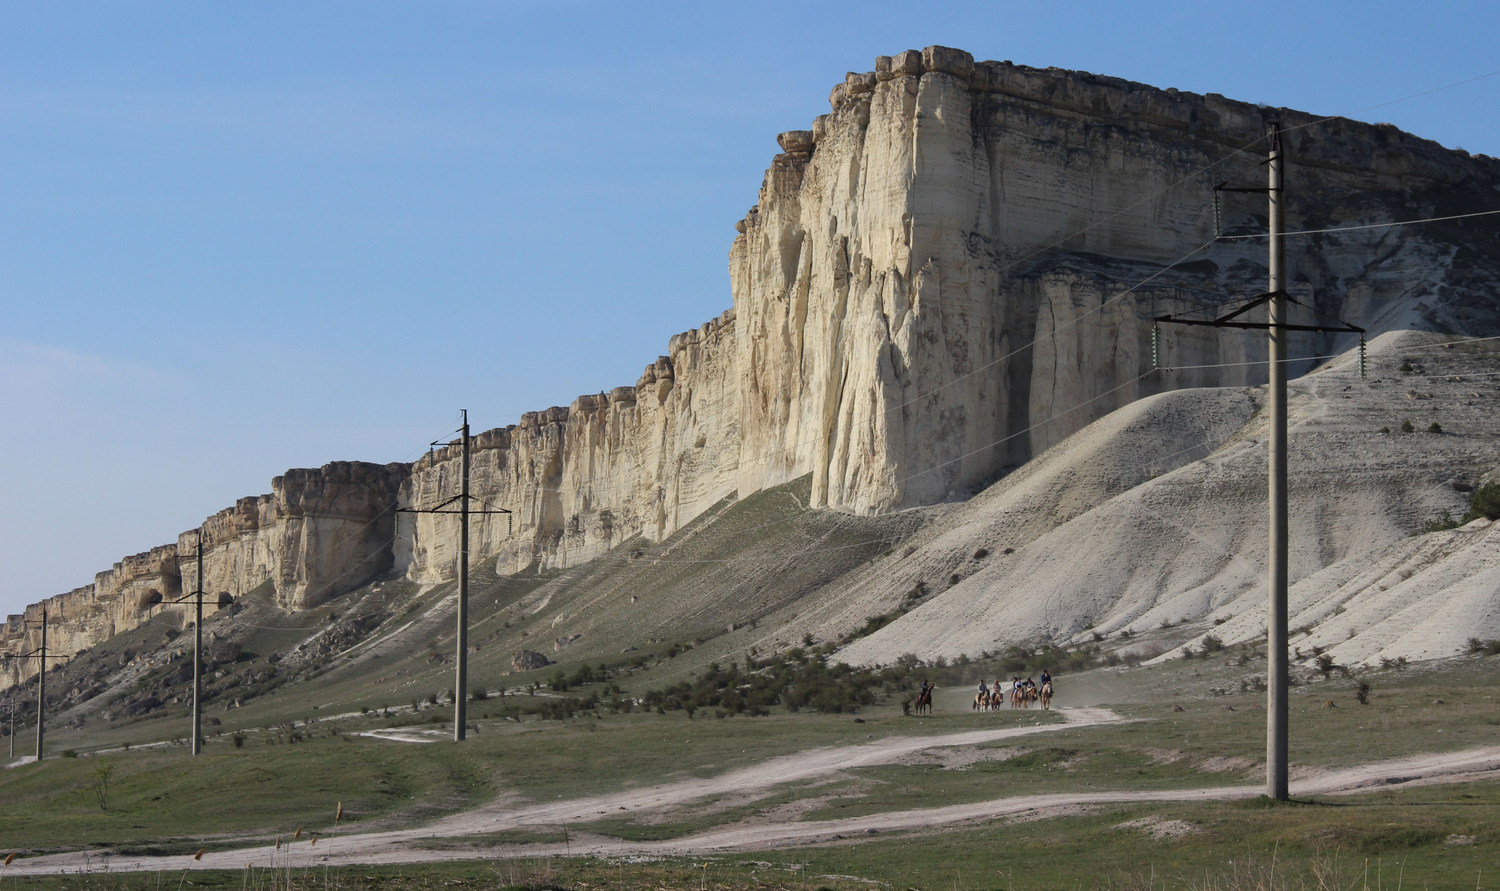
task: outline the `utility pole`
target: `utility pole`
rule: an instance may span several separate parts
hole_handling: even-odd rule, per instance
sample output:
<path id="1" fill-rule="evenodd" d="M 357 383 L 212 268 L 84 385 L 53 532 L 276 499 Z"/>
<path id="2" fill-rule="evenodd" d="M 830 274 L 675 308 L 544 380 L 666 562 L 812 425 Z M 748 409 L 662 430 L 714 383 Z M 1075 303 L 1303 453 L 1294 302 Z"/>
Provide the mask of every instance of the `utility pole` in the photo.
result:
<path id="1" fill-rule="evenodd" d="M 20 680 L 19 675 L 18 665 L 13 665 L 11 661 L 15 654 L 2 654 L 6 662 L 7 666 L 11 667 L 12 681 L 9 690 L 8 731 L 7 735 L 9 742 L 9 761 L 14 761 L 15 755 L 15 692 Z"/>
<path id="2" fill-rule="evenodd" d="M 460 428 L 461 462 L 460 494 L 431 508 L 397 508 L 396 513 L 458 514 L 460 518 L 459 577 L 456 627 L 456 666 L 454 695 L 454 742 L 466 739 L 468 604 L 469 522 L 471 513 L 488 514 L 512 514 L 508 509 L 473 510 L 470 506 L 470 476 L 471 454 L 470 429 L 466 410 L 462 410 L 462 423 Z M 459 505 L 456 510 L 448 507 L 455 502 Z"/>
<path id="3" fill-rule="evenodd" d="M 179 604 L 192 598 L 195 606 L 191 717 L 192 729 L 191 756 L 200 755 L 202 742 L 201 723 L 202 644 L 203 600 L 204 595 L 203 582 L 204 577 L 203 558 L 203 531 L 200 527 L 196 532 L 195 560 L 196 566 L 195 590 L 172 601 L 163 601 L 160 605 Z"/>
<path id="4" fill-rule="evenodd" d="M 200 527 L 196 539 L 196 569 L 195 628 L 192 707 L 192 732 L 191 755 L 196 756 L 201 752 L 201 657 L 203 606 L 203 554 L 202 531 Z"/>
<path id="5" fill-rule="evenodd" d="M 1288 630 L 1287 383 L 1287 323 L 1283 162 L 1282 141 L 1279 121 L 1269 125 L 1268 194 L 1269 247 L 1268 322 L 1269 397 L 1271 430 L 1268 445 L 1269 556 L 1268 560 L 1267 697 L 1266 796 L 1276 800 L 1288 800 L 1289 681 Z"/>
<path id="6" fill-rule="evenodd" d="M 47 611 L 43 606 L 42 614 L 40 647 L 39 651 L 38 700 L 38 705 L 35 760 L 39 762 L 43 759 L 44 747 L 45 682 L 47 652 Z"/>
<path id="7" fill-rule="evenodd" d="M 466 409 L 462 411 L 461 442 L 462 463 L 460 501 L 460 560 L 456 639 L 456 670 L 454 704 L 454 741 L 463 741 L 466 735 L 468 599 L 470 484 L 470 430 Z"/>
<path id="8" fill-rule="evenodd" d="M 1278 121 L 1268 124 L 1268 179 L 1266 188 L 1236 188 L 1220 183 L 1214 192 L 1265 192 L 1268 196 L 1268 291 L 1236 310 L 1213 320 L 1177 318 L 1169 314 L 1155 318 L 1157 322 L 1248 329 L 1268 330 L 1268 402 L 1271 429 L 1268 444 L 1269 555 L 1268 559 L 1266 796 L 1276 800 L 1288 799 L 1289 704 L 1288 511 L 1287 338 L 1292 331 L 1357 333 L 1361 335 L 1361 375 L 1364 329 L 1339 321 L 1307 325 L 1289 323 L 1285 245 L 1285 193 L 1282 132 Z M 1239 321 L 1239 316 L 1264 303 L 1268 307 L 1266 323 Z M 1158 359 L 1153 331 L 1153 364 Z M 1218 217 L 1217 193 L 1214 206 Z"/>
<path id="9" fill-rule="evenodd" d="M 68 658 L 48 656 L 47 648 L 47 630 L 48 614 L 44 605 L 42 612 L 40 644 L 39 648 L 28 653 L 5 654 L 8 662 L 10 658 L 37 658 L 39 663 L 36 746 L 35 761 L 41 761 L 44 754 L 45 686 L 46 665 L 49 658 Z M 10 757 L 14 759 L 14 742 L 15 688 L 19 682 L 19 667 L 13 670 L 16 683 L 12 685 L 10 693 Z"/>

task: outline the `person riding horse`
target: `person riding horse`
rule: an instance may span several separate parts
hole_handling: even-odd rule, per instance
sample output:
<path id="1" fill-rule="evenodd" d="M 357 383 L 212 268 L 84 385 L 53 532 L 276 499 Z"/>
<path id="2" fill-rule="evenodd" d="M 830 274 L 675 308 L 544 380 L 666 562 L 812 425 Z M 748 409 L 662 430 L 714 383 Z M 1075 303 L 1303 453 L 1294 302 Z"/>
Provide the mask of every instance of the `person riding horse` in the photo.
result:
<path id="1" fill-rule="evenodd" d="M 924 678 L 915 703 L 918 714 L 921 714 L 925 712 L 930 713 L 932 706 L 932 693 L 936 686 L 925 679 Z"/>

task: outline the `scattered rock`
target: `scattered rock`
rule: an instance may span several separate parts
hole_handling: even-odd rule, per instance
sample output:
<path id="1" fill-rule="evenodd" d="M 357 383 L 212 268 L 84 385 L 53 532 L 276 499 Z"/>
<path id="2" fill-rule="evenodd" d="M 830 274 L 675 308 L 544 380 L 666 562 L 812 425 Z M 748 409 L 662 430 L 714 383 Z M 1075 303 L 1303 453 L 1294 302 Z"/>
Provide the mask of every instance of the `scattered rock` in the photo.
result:
<path id="1" fill-rule="evenodd" d="M 548 658 L 537 652 L 529 650 L 523 650 L 513 659 L 511 664 L 514 671 L 527 671 L 539 669 L 552 664 Z"/>

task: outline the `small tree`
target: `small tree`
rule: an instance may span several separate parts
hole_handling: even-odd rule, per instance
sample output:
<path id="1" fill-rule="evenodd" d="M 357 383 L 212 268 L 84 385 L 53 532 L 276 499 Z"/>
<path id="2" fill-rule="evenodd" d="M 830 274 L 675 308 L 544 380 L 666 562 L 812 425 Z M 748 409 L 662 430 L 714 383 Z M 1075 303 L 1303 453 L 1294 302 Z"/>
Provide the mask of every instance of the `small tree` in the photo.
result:
<path id="1" fill-rule="evenodd" d="M 101 761 L 94 769 L 90 790 L 93 794 L 101 810 L 106 809 L 108 794 L 114 768 L 113 762 L 107 761 Z"/>
<path id="2" fill-rule="evenodd" d="M 1476 488 L 1470 497 L 1470 508 L 1467 520 L 1477 519 L 1482 516 L 1491 520 L 1500 519 L 1500 483 L 1492 482 Z"/>

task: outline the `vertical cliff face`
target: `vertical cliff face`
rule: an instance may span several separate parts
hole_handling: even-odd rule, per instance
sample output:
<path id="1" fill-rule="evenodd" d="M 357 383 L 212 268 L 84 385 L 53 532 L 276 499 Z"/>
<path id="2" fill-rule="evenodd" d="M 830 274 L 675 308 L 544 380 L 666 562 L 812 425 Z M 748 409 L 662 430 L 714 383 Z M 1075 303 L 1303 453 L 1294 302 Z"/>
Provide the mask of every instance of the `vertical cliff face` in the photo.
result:
<path id="1" fill-rule="evenodd" d="M 394 558 L 391 543 L 397 492 L 409 473 L 405 464 L 378 465 L 361 462 L 333 462 L 319 469 L 294 469 L 272 480 L 272 493 L 244 500 L 206 520 L 201 530 L 204 551 L 203 588 L 213 604 L 238 598 L 270 582 L 277 602 L 288 609 L 306 608 L 362 584 L 391 567 Z M 195 550 L 200 529 L 181 534 L 176 548 L 187 590 L 196 590 Z"/>
<path id="2" fill-rule="evenodd" d="M 629 537 L 662 538 L 732 491 L 742 495 L 811 473 L 813 505 L 871 513 L 960 497 L 1121 405 L 1170 387 L 1261 383 L 1265 338 L 1237 330 L 1170 328 L 1160 344 L 1165 373 L 1152 370 L 1151 321 L 1160 315 L 1247 300 L 1265 289 L 1264 245 L 1254 238 L 1215 242 L 1211 189 L 1216 182 L 1260 183 L 1269 122 L 1279 121 L 1286 132 L 1292 228 L 1371 223 L 1472 209 L 1474 187 L 1494 191 L 1500 171 L 1493 159 L 1467 157 L 1382 127 L 1152 88 L 1094 75 L 975 61 L 962 51 L 935 47 L 877 59 L 875 72 L 848 75 L 810 129 L 783 133 L 755 205 L 738 225 L 729 260 L 734 310 L 699 331 L 679 336 L 637 384 L 522 418 L 521 425 L 492 433 L 475 460 L 475 493 L 516 513 L 505 523 L 483 520 L 475 551 L 498 555 L 501 570 L 586 561 Z M 1495 317 L 1493 301 L 1453 259 L 1465 251 L 1493 254 L 1485 233 L 1388 228 L 1326 234 L 1304 240 L 1289 288 L 1310 323 L 1318 313 L 1375 329 L 1416 323 L 1456 326 Z M 451 518 L 425 518 L 398 547 L 398 564 L 424 581 L 453 576 L 456 557 Z M 457 492 L 457 450 L 448 449 L 419 464 L 404 498 L 413 505 L 433 505 Z M 1314 357 L 1353 347 L 1350 335 L 1299 333 L 1291 337 L 1294 374 L 1310 368 Z M 1230 235 L 1263 233 L 1263 198 L 1242 194 L 1226 206 Z"/>
<path id="3" fill-rule="evenodd" d="M 1258 339 L 1239 333 L 1170 332 L 1172 364 L 1220 366 L 1171 376 L 1150 375 L 1150 320 L 1160 314 L 1250 297 L 1264 290 L 1263 244 L 1253 240 L 1223 243 L 1199 254 L 1214 238 L 1210 187 L 1225 180 L 1258 185 L 1268 123 L 1286 128 L 1293 229 L 1385 221 L 1472 209 L 1474 187 L 1493 193 L 1499 171 L 1494 160 L 1453 153 L 1393 130 L 1067 72 L 974 61 L 965 52 L 933 47 L 878 59 L 874 73 L 852 74 L 831 93 L 832 110 L 807 131 L 789 131 L 731 251 L 731 270 L 741 335 L 742 492 L 811 471 L 816 504 L 869 512 L 951 498 L 1124 403 L 1166 387 L 1257 382 L 1264 372 L 1246 363 L 1265 358 Z M 1310 238 L 1293 272 L 1292 294 L 1320 312 L 1372 328 L 1417 320 L 1450 321 L 1466 302 L 1439 297 L 1459 274 L 1450 263 L 1463 233 L 1380 229 Z M 1264 203 L 1243 195 L 1227 209 L 1237 234 L 1255 233 Z M 1297 335 L 1290 354 L 1311 356 L 1351 345 L 1327 336 Z M 1163 265 L 1191 261 L 1158 278 Z"/>
<path id="4" fill-rule="evenodd" d="M 699 328 L 671 338 L 667 354 L 646 368 L 636 384 L 578 398 L 570 407 L 525 414 L 518 425 L 480 434 L 471 442 L 471 488 L 476 508 L 511 510 L 511 515 L 475 515 L 471 520 L 471 555 L 496 557 L 500 571 L 574 564 L 597 556 L 631 537 L 659 540 L 735 490 L 738 441 L 735 316 L 732 311 Z M 396 545 L 397 566 L 419 582 L 453 578 L 458 560 L 457 518 L 451 515 L 403 514 L 403 532 Z M 455 444 L 418 460 L 402 493 L 403 507 L 430 508 L 457 495 L 461 479 L 461 450 Z"/>
<path id="5" fill-rule="evenodd" d="M 848 74 L 810 129 L 783 133 L 755 205 L 738 225 L 728 259 L 733 308 L 699 329 L 676 336 L 636 382 L 536 413 L 474 438 L 471 488 L 480 508 L 512 511 L 473 517 L 472 553 L 506 571 L 577 564 L 631 539 L 660 540 L 722 500 L 811 474 L 813 506 L 870 513 L 958 498 L 1124 403 L 1169 388 L 1263 381 L 1263 336 L 1208 328 L 1168 329 L 1161 347 L 1166 373 L 1151 368 L 1152 318 L 1246 300 L 1265 288 L 1263 198 L 1235 194 L 1224 208 L 1228 239 L 1215 242 L 1212 185 L 1258 185 L 1271 120 L 1286 128 L 1289 226 L 1307 231 L 1457 214 L 1491 208 L 1500 188 L 1500 162 L 1445 149 L 1393 129 L 1166 90 L 1086 74 L 976 61 L 963 51 L 932 47 L 877 59 L 874 72 Z M 405 514 L 393 541 L 391 507 L 433 508 L 459 492 L 459 449 L 448 446 L 409 467 L 341 462 L 276 478 L 272 494 L 243 500 L 204 523 L 205 588 L 213 605 L 270 583 L 280 604 L 292 610 L 316 604 L 390 569 L 427 583 L 456 574 L 458 520 L 451 515 Z M 1500 274 L 1493 223 L 1455 223 L 1328 232 L 1301 237 L 1292 253 L 1290 292 L 1307 316 L 1337 317 L 1375 331 L 1416 325 L 1475 334 L 1496 333 Z M 53 599 L 76 644 L 134 625 L 156 597 L 167 601 L 196 586 L 195 532 L 123 562 L 87 587 Z M 1346 335 L 1299 333 L 1291 337 L 1294 375 L 1354 342 Z M 33 623 L 13 616 L 0 635 L 0 647 L 25 637 Z"/>
<path id="6" fill-rule="evenodd" d="M 109 570 L 97 574 L 93 583 L 35 604 L 0 628 L 0 651 L 30 653 L 40 647 L 42 615 L 46 610 L 48 653 L 62 659 L 111 636 L 148 622 L 179 630 L 193 622 L 194 603 L 185 596 L 198 590 L 196 550 L 202 535 L 204 610 L 206 616 L 265 584 L 278 603 L 288 609 L 306 608 L 364 583 L 392 566 L 392 517 L 398 490 L 408 475 L 407 465 L 335 462 L 315 470 L 292 470 L 273 480 L 271 494 L 240 499 L 235 506 L 208 518 L 200 529 L 181 534 L 177 542 L 126 558 Z M 37 673 L 35 658 L 17 661 L 23 679 Z"/>

